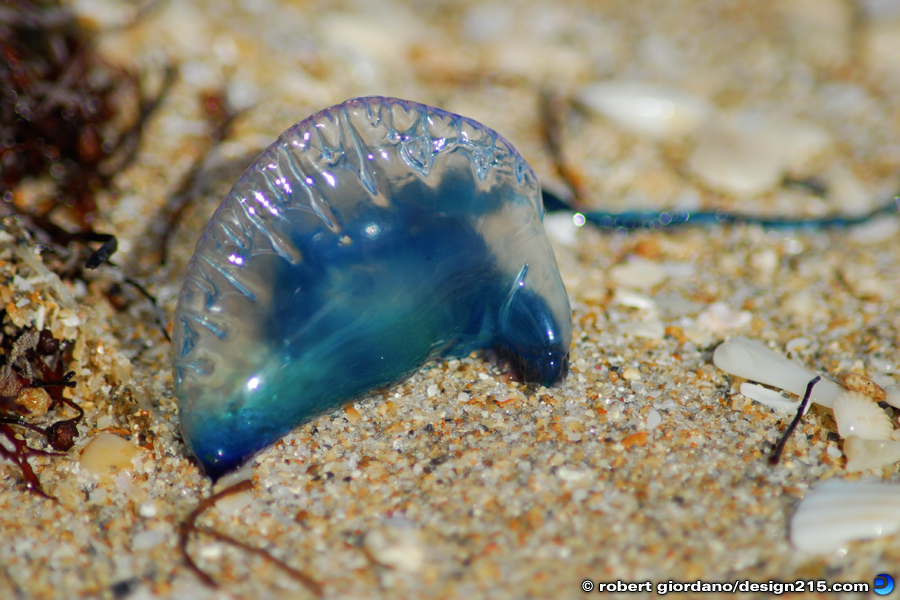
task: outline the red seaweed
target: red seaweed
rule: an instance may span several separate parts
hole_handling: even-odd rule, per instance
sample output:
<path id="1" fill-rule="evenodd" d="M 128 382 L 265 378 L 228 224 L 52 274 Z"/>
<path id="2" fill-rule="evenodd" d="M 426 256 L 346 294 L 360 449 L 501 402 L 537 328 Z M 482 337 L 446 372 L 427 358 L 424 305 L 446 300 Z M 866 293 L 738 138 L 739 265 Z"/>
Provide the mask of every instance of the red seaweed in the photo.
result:
<path id="1" fill-rule="evenodd" d="M 3 334 L 0 350 L 5 352 L 4 360 L 0 368 L 0 456 L 20 467 L 27 488 L 39 496 L 52 499 L 43 489 L 28 459 L 40 455 L 56 456 L 61 455 L 72 447 L 78 434 L 77 425 L 84 415 L 84 411 L 70 399 L 64 398 L 62 391 L 64 387 L 75 387 L 74 372 L 62 372 L 71 358 L 69 344 L 55 339 L 49 331 L 38 332 L 29 329 L 17 330 L 13 335 Z M 17 401 L 24 392 L 36 388 L 44 388 L 52 400 L 51 408 L 70 407 L 78 413 L 76 417 L 60 419 L 45 427 L 41 427 L 28 419 L 31 411 Z M 19 429 L 38 433 L 54 451 L 34 447 Z"/>

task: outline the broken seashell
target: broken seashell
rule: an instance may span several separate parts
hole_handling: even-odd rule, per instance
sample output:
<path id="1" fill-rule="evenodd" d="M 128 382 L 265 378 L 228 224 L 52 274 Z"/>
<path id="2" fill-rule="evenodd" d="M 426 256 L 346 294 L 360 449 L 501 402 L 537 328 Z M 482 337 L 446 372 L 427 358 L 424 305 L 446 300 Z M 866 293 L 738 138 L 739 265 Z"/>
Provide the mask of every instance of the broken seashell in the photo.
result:
<path id="1" fill-rule="evenodd" d="M 133 469 L 133 458 L 139 454 L 140 448 L 136 447 L 124 439 L 114 434 L 106 432 L 101 432 L 92 439 L 84 449 L 80 458 L 81 468 L 103 480 L 111 481 L 113 476 L 121 470 Z"/>
<path id="2" fill-rule="evenodd" d="M 756 384 L 745 382 L 739 388 L 741 394 L 744 396 L 780 412 L 789 413 L 796 413 L 801 401 L 800 399 L 788 398 L 782 392 Z M 810 406 L 808 404 L 804 413 L 808 412 Z"/>
<path id="3" fill-rule="evenodd" d="M 863 439 L 874 440 L 890 440 L 893 429 L 890 419 L 883 409 L 869 397 L 859 392 L 848 391 L 844 390 L 835 399 L 832 407 L 839 434 L 845 439 L 851 436 L 857 436 Z"/>
<path id="4" fill-rule="evenodd" d="M 661 266 L 655 262 L 642 259 L 634 259 L 628 262 L 616 265 L 610 268 L 608 272 L 611 279 L 616 285 L 628 288 L 645 290 L 656 286 L 666 281 L 667 275 Z"/>
<path id="5" fill-rule="evenodd" d="M 699 133 L 697 144 L 687 160 L 687 169 L 710 189 L 740 197 L 753 197 L 775 188 L 785 172 L 802 167 L 812 158 L 827 149 L 832 144 L 828 133 L 815 123 L 748 112 L 741 112 L 726 117 L 720 122 L 707 127 Z"/>
<path id="6" fill-rule="evenodd" d="M 33 388 L 29 387 L 22 390 L 16 398 L 15 403 L 28 410 L 30 415 L 36 417 L 45 415 L 52 404 L 53 400 L 44 388 Z"/>
<path id="7" fill-rule="evenodd" d="M 885 401 L 886 391 L 880 386 L 870 379 L 851 371 L 842 371 L 837 378 L 839 384 L 846 389 L 852 391 L 861 393 L 877 402 Z"/>
<path id="8" fill-rule="evenodd" d="M 867 440 L 851 434 L 844 443 L 844 453 L 847 457 L 846 469 L 850 472 L 864 471 L 870 469 L 876 469 L 893 464 L 900 461 L 900 441 L 890 440 Z"/>
<path id="9" fill-rule="evenodd" d="M 698 315 L 696 321 L 698 328 L 716 335 L 723 335 L 730 331 L 743 328 L 749 325 L 752 320 L 751 312 L 735 309 L 722 302 L 714 302 Z"/>
<path id="10" fill-rule="evenodd" d="M 790 540 L 797 549 L 812 553 L 826 553 L 843 549 L 848 543 L 855 540 L 875 538 L 893 533 L 900 529 L 900 485 L 858 481 L 854 482 L 833 479 L 813 488 L 801 502 L 791 520 L 790 527 Z"/>
<path id="11" fill-rule="evenodd" d="M 771 350 L 762 343 L 743 337 L 735 337 L 721 344 L 714 352 L 713 361 L 716 367 L 727 373 L 745 378 L 749 380 L 779 388 L 801 397 L 805 394 L 807 385 L 817 374 L 813 371 Z M 829 408 L 842 388 L 833 381 L 822 379 L 813 388 L 810 401 Z"/>
<path id="12" fill-rule="evenodd" d="M 410 573 L 418 571 L 424 566 L 426 557 L 426 548 L 421 534 L 412 524 L 404 519 L 393 518 L 381 526 L 367 532 L 363 540 L 363 548 L 372 560 L 387 567 Z"/>
<path id="13" fill-rule="evenodd" d="M 896 408 L 900 408 L 900 387 L 895 385 L 891 385 L 884 388 L 885 392 L 885 396 L 884 401 L 888 404 Z"/>

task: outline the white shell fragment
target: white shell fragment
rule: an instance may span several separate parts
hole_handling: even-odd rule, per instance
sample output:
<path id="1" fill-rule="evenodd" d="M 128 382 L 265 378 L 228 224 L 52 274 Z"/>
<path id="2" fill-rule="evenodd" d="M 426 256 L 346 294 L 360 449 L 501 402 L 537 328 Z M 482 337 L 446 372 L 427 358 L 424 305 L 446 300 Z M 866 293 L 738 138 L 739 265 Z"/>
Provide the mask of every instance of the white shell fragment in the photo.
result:
<path id="1" fill-rule="evenodd" d="M 890 440 L 893 429 L 891 420 L 882 408 L 869 397 L 859 392 L 844 390 L 836 397 L 833 404 L 834 417 L 840 436 L 845 439 L 851 436 L 855 436 L 869 440 Z"/>
<path id="2" fill-rule="evenodd" d="M 642 259 L 634 259 L 624 263 L 616 265 L 609 269 L 609 274 L 614 283 L 620 286 L 636 289 L 648 289 L 663 283 L 667 277 L 665 270 L 657 263 Z"/>
<path id="3" fill-rule="evenodd" d="M 716 335 L 723 335 L 727 332 L 743 328 L 749 325 L 752 320 L 752 316 L 750 312 L 735 309 L 722 302 L 715 302 L 709 306 L 697 316 L 696 324 L 700 329 Z"/>
<path id="4" fill-rule="evenodd" d="M 617 125 L 635 134 L 659 140 L 669 140 L 692 133 L 708 118 L 712 111 L 711 105 L 707 102 L 679 91 L 654 84 L 642 82 L 606 81 L 587 86 L 578 94 L 577 99 L 581 104 L 605 117 Z"/>
<path id="5" fill-rule="evenodd" d="M 878 469 L 900 461 L 900 441 L 890 440 L 878 440 L 864 439 L 851 434 L 844 442 L 844 453 L 847 458 L 846 470 L 850 472 L 864 471 L 870 469 Z"/>
<path id="6" fill-rule="evenodd" d="M 236 493 L 231 493 L 220 499 L 215 504 L 216 509 L 221 513 L 225 515 L 235 515 L 252 503 L 254 495 L 249 488 L 248 490 Z M 238 470 L 225 475 L 218 480 L 213 487 L 213 493 L 218 493 L 226 489 L 248 480 L 252 480 L 255 470 L 253 464 L 249 463 Z"/>
<path id="7" fill-rule="evenodd" d="M 829 191 L 829 198 L 833 207 L 845 214 L 852 215 L 862 215 L 874 209 L 877 201 L 877 196 L 866 189 L 865 185 L 850 169 L 845 166 L 838 164 L 827 171 L 824 178 Z"/>
<path id="8" fill-rule="evenodd" d="M 812 553 L 825 553 L 842 550 L 850 541 L 875 538 L 895 533 L 900 527 L 900 485 L 871 482 L 852 482 L 832 479 L 811 490 L 800 504 L 790 523 L 790 537 L 792 544 L 800 550 Z"/>
<path id="9" fill-rule="evenodd" d="M 80 465 L 86 471 L 105 480 L 109 480 L 121 470 L 133 469 L 133 460 L 140 452 L 140 448 L 136 447 L 124 439 L 114 434 L 106 432 L 101 432 L 92 439 L 84 449 L 80 458 Z"/>
<path id="10" fill-rule="evenodd" d="M 421 535 L 413 524 L 399 519 L 393 519 L 366 533 L 363 542 L 363 547 L 372 560 L 387 567 L 408 572 L 415 572 L 421 569 L 425 561 L 425 550 Z"/>
<path id="11" fill-rule="evenodd" d="M 855 242 L 859 244 L 868 245 L 878 244 L 887 240 L 894 239 L 900 232 L 900 222 L 892 215 L 885 215 L 881 217 L 873 219 L 850 229 L 849 236 Z"/>
<path id="12" fill-rule="evenodd" d="M 703 136 L 688 160 L 687 166 L 691 173 L 711 189 L 743 198 L 756 196 L 774 187 L 780 179 L 782 168 L 781 159 L 773 154 L 765 141 L 761 141 L 755 136 L 741 136 L 727 132 L 713 131 Z"/>
<path id="13" fill-rule="evenodd" d="M 783 392 L 748 382 L 743 382 L 740 387 L 739 390 L 742 395 L 768 407 L 781 412 L 795 414 L 801 402 L 796 396 L 786 397 Z"/>
<path id="14" fill-rule="evenodd" d="M 226 474 L 217 480 L 213 488 L 213 493 L 217 493 L 228 488 L 247 480 L 251 480 L 254 475 L 254 467 L 251 462 L 243 467 L 233 472 Z"/>
<path id="15" fill-rule="evenodd" d="M 650 311 L 657 311 L 658 307 L 656 301 L 649 296 L 626 288 L 617 288 L 612 299 L 613 303 L 632 308 Z"/>
<path id="16" fill-rule="evenodd" d="M 714 352 L 713 361 L 716 367 L 729 374 L 785 390 L 802 398 L 810 380 L 816 376 L 815 372 L 778 354 L 759 342 L 742 337 L 735 337 L 721 344 Z M 830 408 L 842 388 L 831 380 L 821 379 L 815 386 L 811 395 L 811 402 Z"/>
<path id="17" fill-rule="evenodd" d="M 715 190 L 740 197 L 753 197 L 774 188 L 788 170 L 802 166 L 810 159 L 828 148 L 831 142 L 829 134 L 815 124 L 799 120 L 760 115 L 752 112 L 734 114 L 718 127 L 708 127 L 703 130 L 696 146 L 687 163 L 689 170 L 709 187 Z"/>
<path id="18" fill-rule="evenodd" d="M 625 335 L 630 335 L 638 338 L 655 339 L 662 339 L 665 334 L 665 327 L 663 323 L 657 319 L 646 321 L 631 321 L 617 324 L 617 331 Z"/>
<path id="19" fill-rule="evenodd" d="M 229 516 L 235 515 L 251 504 L 253 501 L 253 493 L 249 491 L 245 491 L 228 495 L 222 498 L 215 503 L 215 507 L 221 514 Z"/>
<path id="20" fill-rule="evenodd" d="M 900 387 L 896 386 L 888 386 L 884 388 L 885 392 L 885 396 L 884 401 L 888 404 L 896 408 L 900 408 Z"/>

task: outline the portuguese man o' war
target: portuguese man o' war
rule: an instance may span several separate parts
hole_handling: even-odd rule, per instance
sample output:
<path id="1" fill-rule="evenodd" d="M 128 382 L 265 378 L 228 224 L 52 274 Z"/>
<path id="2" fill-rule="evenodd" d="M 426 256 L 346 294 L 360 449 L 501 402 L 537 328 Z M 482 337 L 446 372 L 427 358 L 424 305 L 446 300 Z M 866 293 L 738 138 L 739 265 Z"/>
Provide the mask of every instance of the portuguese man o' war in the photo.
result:
<path id="1" fill-rule="evenodd" d="M 173 343 L 175 383 L 184 440 L 209 475 L 216 478 L 238 467 L 297 426 L 321 414 L 404 380 L 433 358 L 466 355 L 474 349 L 494 348 L 509 357 L 524 380 L 552 386 L 566 376 L 572 332 L 572 313 L 542 221 L 543 210 L 539 181 L 525 160 L 496 132 L 470 119 L 418 103 L 391 98 L 371 97 L 351 100 L 315 114 L 284 132 L 244 173 L 216 211 L 198 243 L 181 290 L 176 311 Z"/>

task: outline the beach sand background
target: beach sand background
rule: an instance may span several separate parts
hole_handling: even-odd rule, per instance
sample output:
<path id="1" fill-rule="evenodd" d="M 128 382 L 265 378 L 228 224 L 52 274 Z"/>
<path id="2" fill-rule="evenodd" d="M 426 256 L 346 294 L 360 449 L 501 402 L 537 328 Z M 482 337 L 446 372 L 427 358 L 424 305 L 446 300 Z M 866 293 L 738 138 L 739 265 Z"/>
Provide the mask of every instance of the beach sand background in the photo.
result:
<path id="1" fill-rule="evenodd" d="M 87 412 L 77 444 L 67 457 L 31 460 L 53 503 L 28 492 L 16 466 L 0 465 L 0 595 L 4 598 L 302 598 L 311 594 L 268 562 L 204 536 L 191 542 L 191 554 L 222 586 L 210 590 L 185 566 L 177 547 L 179 523 L 212 488 L 180 443 L 168 344 L 161 336 L 151 305 L 129 290 L 125 309 L 114 308 L 105 294 L 124 272 L 155 292 L 166 320 L 171 320 L 180 282 L 197 237 L 219 201 L 255 155 L 295 121 L 356 95 L 388 95 L 420 101 L 477 119 L 510 139 L 548 188 L 564 194 L 573 181 L 586 206 L 610 208 L 703 207 L 766 214 L 860 213 L 891 198 L 900 187 L 900 5 L 889 1 L 789 0 L 782 2 L 695 1 L 417 2 L 282 2 L 268 0 L 161 2 L 128 28 L 136 6 L 107 0 L 78 0 L 73 9 L 97 30 L 98 48 L 108 60 L 140 71 L 149 90 L 159 87 L 165 67 L 175 65 L 179 76 L 146 130 L 137 162 L 116 178 L 95 227 L 119 237 L 118 272 L 106 267 L 72 290 L 76 308 L 45 317 L 79 349 L 73 397 Z M 814 408 L 804 419 L 777 467 L 765 460 L 790 418 L 747 400 L 710 361 L 714 345 L 736 334 L 758 339 L 825 374 L 851 369 L 888 383 L 897 378 L 900 353 L 900 255 L 896 217 L 851 230 L 806 233 L 737 226 L 625 234 L 571 227 L 565 216 L 550 225 L 560 268 L 572 299 L 575 328 L 570 375 L 560 387 L 539 390 L 516 383 L 489 354 L 435 362 L 398 387 L 302 426 L 254 461 L 255 489 L 220 503 L 201 522 L 273 554 L 322 583 L 328 598 L 580 598 L 582 582 L 808 581 L 867 582 L 900 564 L 897 537 L 854 543 L 844 552 L 808 555 L 793 549 L 787 536 L 791 513 L 816 482 L 846 475 L 841 442 L 829 411 Z M 119 435 L 139 451 L 127 469 L 100 479 L 78 462 L 83 447 L 102 431 Z M 160 266 L 160 214 L 196 164 L 202 175 L 189 190 L 193 199 L 169 241 L 167 266 Z M 213 145 L 205 99 L 225 99 L 240 112 L 222 143 Z M 3 300 L 16 304 L 31 293 L 21 282 L 34 274 L 7 253 Z M 634 81 L 656 85 L 672 114 L 642 114 L 633 100 Z M 16 314 L 25 323 L 54 295 L 44 291 Z M 850 478 L 900 479 L 896 465 Z M 561 146 L 563 175 L 546 141 L 548 126 Z M 627 99 L 602 112 L 611 90 Z"/>

